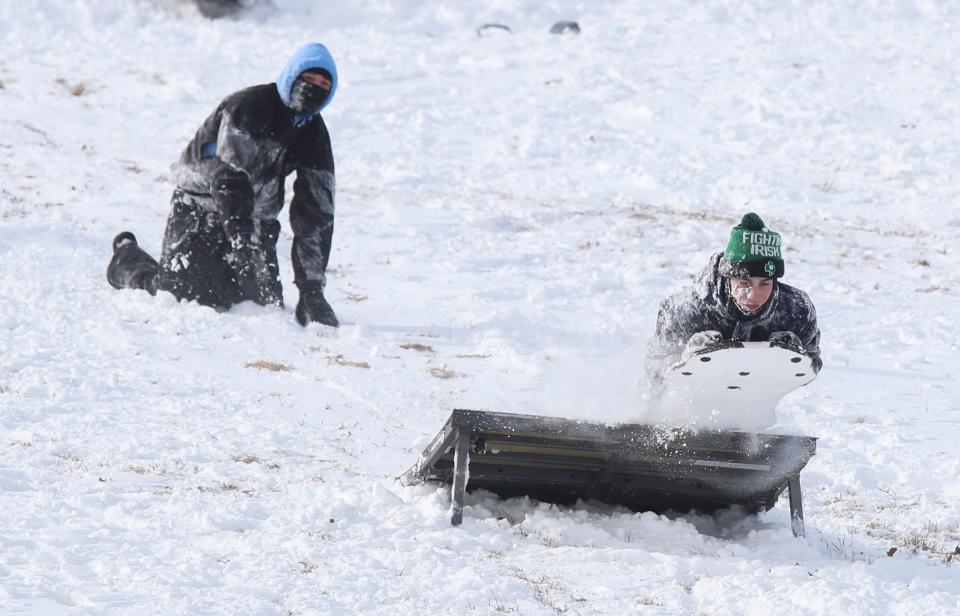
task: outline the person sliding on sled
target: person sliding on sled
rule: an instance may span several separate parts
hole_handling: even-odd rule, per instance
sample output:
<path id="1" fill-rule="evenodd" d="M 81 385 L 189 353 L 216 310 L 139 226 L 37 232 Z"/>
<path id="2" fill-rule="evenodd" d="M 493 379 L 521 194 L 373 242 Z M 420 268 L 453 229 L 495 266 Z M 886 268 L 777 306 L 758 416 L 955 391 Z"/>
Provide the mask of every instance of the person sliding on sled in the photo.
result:
<path id="1" fill-rule="evenodd" d="M 299 298 L 295 312 L 298 323 L 316 322 L 336 327 L 339 322 L 323 294 L 334 226 L 334 161 L 328 132 L 320 113 L 335 95 L 338 79 L 336 65 L 326 46 L 311 43 L 298 50 L 282 70 L 276 83 L 253 86 L 228 95 L 202 124 L 174 167 L 176 183 L 159 263 L 139 247 L 135 236 L 127 230 L 116 236 L 106 278 L 113 287 L 171 292 L 178 300 L 194 300 L 203 305 L 225 308 L 249 299 L 261 305 L 283 305 L 276 248 L 281 225 L 277 219 L 284 203 L 284 178 L 296 171 L 289 217 L 293 234 L 292 261 Z"/>
<path id="2" fill-rule="evenodd" d="M 784 272 L 780 235 L 766 228 L 761 218 L 756 213 L 747 213 L 732 230 L 725 250 L 712 256 L 693 284 L 662 301 L 656 323 L 656 331 L 649 344 L 646 369 L 648 383 L 655 392 L 665 369 L 695 352 L 730 342 L 745 341 L 760 342 L 767 341 L 811 357 L 815 372 L 822 367 L 819 345 L 820 335 L 813 303 L 805 292 L 779 281 Z"/>

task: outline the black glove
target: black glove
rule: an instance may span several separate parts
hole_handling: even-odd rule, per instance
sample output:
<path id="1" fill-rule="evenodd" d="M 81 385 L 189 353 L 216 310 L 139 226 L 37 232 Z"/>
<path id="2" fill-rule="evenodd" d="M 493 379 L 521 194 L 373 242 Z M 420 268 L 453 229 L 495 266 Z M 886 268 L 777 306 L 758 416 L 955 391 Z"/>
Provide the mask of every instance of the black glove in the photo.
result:
<path id="1" fill-rule="evenodd" d="M 771 334 L 769 338 L 770 345 L 782 348 L 801 354 L 805 352 L 803 344 L 797 335 L 791 331 L 778 331 Z"/>
<path id="2" fill-rule="evenodd" d="M 323 288 L 317 283 L 306 283 L 300 286 L 300 298 L 297 304 L 295 313 L 297 321 L 304 326 L 311 322 L 315 322 L 332 327 L 338 327 L 339 323 L 332 308 L 323 296 Z"/>
<path id="3" fill-rule="evenodd" d="M 719 331 L 711 330 L 707 330 L 693 334 L 687 343 L 683 353 L 683 357 L 688 357 L 693 354 L 715 347 L 723 343 L 723 337 Z"/>

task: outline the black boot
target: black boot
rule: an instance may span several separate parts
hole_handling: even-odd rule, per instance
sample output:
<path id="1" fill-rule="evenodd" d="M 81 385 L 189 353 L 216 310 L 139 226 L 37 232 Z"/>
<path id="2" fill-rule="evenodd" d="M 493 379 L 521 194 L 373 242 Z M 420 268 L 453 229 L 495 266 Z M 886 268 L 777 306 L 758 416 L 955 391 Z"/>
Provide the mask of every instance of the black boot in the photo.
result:
<path id="1" fill-rule="evenodd" d="M 158 262 L 140 248 L 132 232 L 126 231 L 117 235 L 112 242 L 113 255 L 107 269 L 107 278 L 110 285 L 117 289 L 129 288 L 146 290 L 152 295 L 156 294 L 157 284 Z"/>

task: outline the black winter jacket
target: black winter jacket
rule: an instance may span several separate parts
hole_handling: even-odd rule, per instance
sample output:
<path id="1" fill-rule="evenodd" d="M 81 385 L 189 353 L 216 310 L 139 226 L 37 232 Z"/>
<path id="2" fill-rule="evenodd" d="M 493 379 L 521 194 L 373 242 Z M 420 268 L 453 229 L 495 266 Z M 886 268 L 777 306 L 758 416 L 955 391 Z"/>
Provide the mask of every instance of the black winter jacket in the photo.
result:
<path id="1" fill-rule="evenodd" d="M 805 353 L 812 358 L 815 370 L 819 370 L 822 364 L 819 345 L 820 337 L 814 305 L 804 291 L 777 281 L 770 298 L 758 314 L 746 316 L 737 308 L 729 294 L 718 269 L 722 253 L 711 256 L 709 263 L 693 283 L 662 301 L 658 315 L 655 334 L 650 342 L 647 360 L 647 377 L 656 378 L 667 363 L 679 359 L 692 334 L 712 330 L 720 332 L 725 341 L 767 341 L 773 332 L 790 331 L 797 335 L 804 346 Z"/>
<path id="2" fill-rule="evenodd" d="M 277 219 L 284 203 L 284 181 L 286 176 L 297 171 L 290 211 L 290 223 L 294 235 L 293 256 L 295 282 L 302 290 L 304 283 L 324 284 L 326 266 L 329 259 L 333 231 L 335 181 L 333 156 L 328 131 L 319 113 L 299 126 L 295 126 L 295 112 L 281 100 L 275 83 L 248 87 L 228 96 L 204 122 L 181 155 L 175 167 L 175 177 L 187 203 L 212 211 L 216 209 L 211 193 L 214 180 L 225 166 L 246 176 L 253 194 L 253 216 L 255 223 Z"/>

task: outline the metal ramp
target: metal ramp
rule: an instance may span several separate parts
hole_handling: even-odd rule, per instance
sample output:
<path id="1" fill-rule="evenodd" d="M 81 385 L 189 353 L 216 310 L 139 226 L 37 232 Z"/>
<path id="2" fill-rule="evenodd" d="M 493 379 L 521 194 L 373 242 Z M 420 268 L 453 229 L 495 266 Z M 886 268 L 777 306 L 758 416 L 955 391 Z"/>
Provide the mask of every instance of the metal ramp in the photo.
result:
<path id="1" fill-rule="evenodd" d="M 452 414 L 413 467 L 400 478 L 405 485 L 433 482 L 451 485 L 452 525 L 461 524 L 465 490 L 483 488 L 504 498 L 525 495 L 544 502 L 572 504 L 581 499 L 620 505 L 636 511 L 710 512 L 738 504 L 755 513 L 773 508 L 784 489 L 788 489 L 793 534 L 802 537 L 804 532 L 799 474 L 816 450 L 816 438 L 731 431 L 667 431 L 641 423 L 615 425 L 558 418 L 457 409 Z"/>

